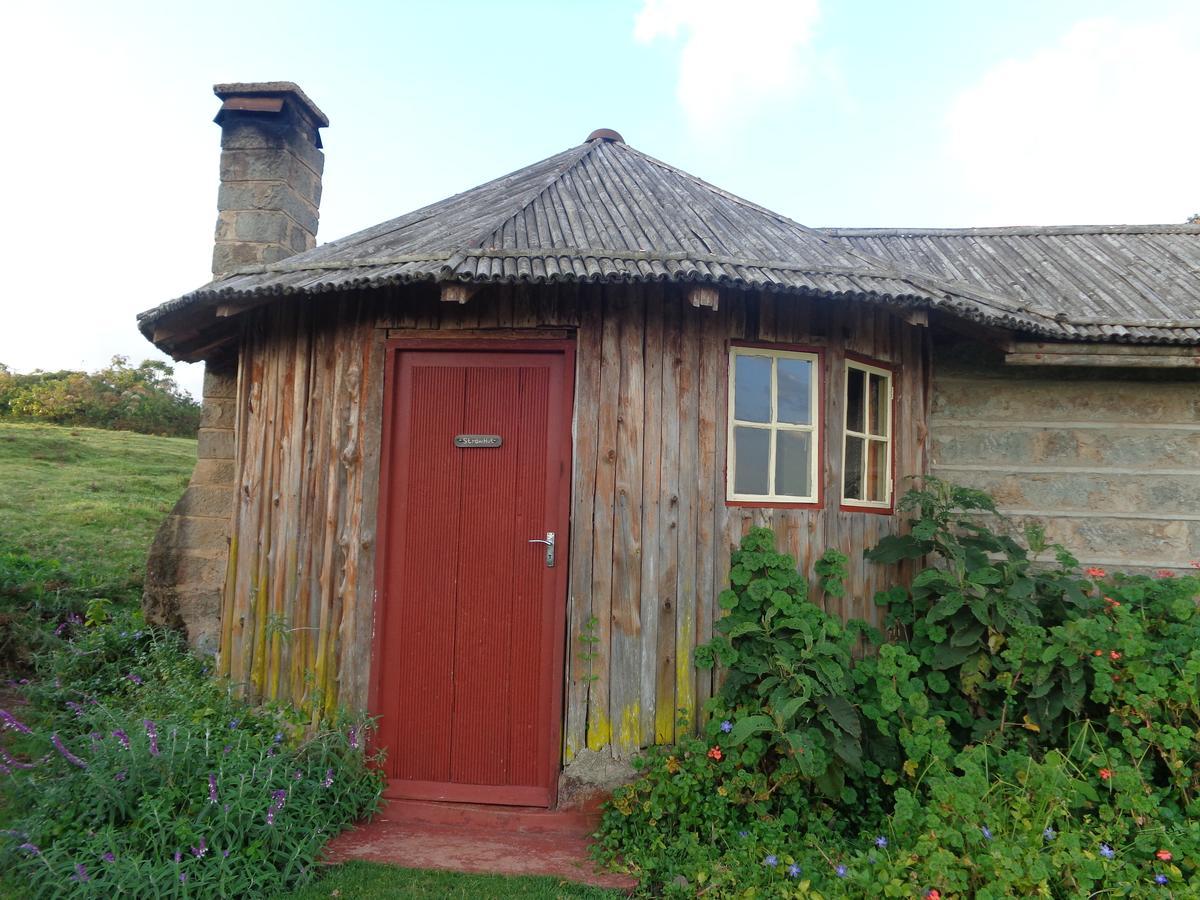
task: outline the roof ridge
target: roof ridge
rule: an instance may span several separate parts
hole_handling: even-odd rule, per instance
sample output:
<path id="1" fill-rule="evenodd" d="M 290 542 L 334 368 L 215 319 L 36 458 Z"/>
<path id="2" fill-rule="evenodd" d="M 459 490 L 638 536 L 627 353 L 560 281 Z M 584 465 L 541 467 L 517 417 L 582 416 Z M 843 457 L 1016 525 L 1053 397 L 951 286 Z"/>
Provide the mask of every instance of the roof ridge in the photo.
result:
<path id="1" fill-rule="evenodd" d="M 1012 236 L 1114 234 L 1200 234 L 1200 224 L 1168 224 L 1115 225 L 998 226 L 951 228 L 896 227 L 890 228 L 866 227 L 829 227 L 819 229 L 824 233 L 833 237 L 908 236 Z"/>

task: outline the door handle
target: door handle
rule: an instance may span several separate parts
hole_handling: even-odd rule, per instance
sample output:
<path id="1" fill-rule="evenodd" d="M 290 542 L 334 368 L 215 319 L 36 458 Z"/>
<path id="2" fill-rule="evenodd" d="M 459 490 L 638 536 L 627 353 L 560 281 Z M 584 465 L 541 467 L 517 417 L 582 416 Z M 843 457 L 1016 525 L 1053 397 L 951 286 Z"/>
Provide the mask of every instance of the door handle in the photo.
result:
<path id="1" fill-rule="evenodd" d="M 547 532 L 545 539 L 529 539 L 528 543 L 541 543 L 546 545 L 545 558 L 546 567 L 553 567 L 555 564 L 555 544 L 556 536 L 554 532 Z"/>

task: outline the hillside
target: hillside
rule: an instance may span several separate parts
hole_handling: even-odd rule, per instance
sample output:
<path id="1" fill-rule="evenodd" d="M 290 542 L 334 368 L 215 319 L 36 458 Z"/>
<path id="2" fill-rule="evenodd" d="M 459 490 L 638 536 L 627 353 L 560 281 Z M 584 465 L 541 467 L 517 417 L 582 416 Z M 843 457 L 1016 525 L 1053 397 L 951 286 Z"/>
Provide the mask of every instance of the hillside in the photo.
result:
<path id="1" fill-rule="evenodd" d="M 124 432 L 34 424 L 0 423 L 0 554 L 25 554 L 37 561 L 58 560 L 72 583 L 115 598 L 133 599 L 140 595 L 145 559 L 156 528 L 183 491 L 195 460 L 195 439 L 158 437 Z"/>

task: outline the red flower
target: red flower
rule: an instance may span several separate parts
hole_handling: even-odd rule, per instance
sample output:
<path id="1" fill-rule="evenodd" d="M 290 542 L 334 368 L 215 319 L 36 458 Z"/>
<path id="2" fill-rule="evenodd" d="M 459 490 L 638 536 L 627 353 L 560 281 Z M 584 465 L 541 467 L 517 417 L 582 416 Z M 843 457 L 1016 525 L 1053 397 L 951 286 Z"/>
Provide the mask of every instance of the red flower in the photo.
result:
<path id="1" fill-rule="evenodd" d="M 1092 578 L 1102 578 L 1106 576 L 1106 572 L 1103 568 L 1095 567 L 1090 567 L 1085 570 L 1086 575 Z"/>
<path id="2" fill-rule="evenodd" d="M 1171 861 L 1173 857 L 1170 851 L 1164 849 L 1160 849 L 1154 854 L 1158 859 L 1162 861 Z"/>
<path id="3" fill-rule="evenodd" d="M 1110 652 L 1110 658 L 1114 661 L 1121 659 L 1121 654 L 1115 650 Z"/>
<path id="4" fill-rule="evenodd" d="M 1103 650 L 1098 648 L 1094 650 L 1094 655 L 1098 657 L 1103 656 Z"/>
<path id="5" fill-rule="evenodd" d="M 1171 570 L 1167 569 L 1159 569 L 1156 573 L 1157 576 L 1161 578 L 1169 578 L 1174 577 L 1175 573 Z"/>
<path id="6" fill-rule="evenodd" d="M 1110 597 L 1105 597 L 1104 599 L 1106 604 L 1110 610 L 1120 606 L 1120 602 L 1115 600 Z"/>
<path id="7" fill-rule="evenodd" d="M 936 889 L 930 889 L 924 896 L 926 900 L 941 900 L 941 896 L 940 892 Z"/>
<path id="8" fill-rule="evenodd" d="M 1200 569 L 1200 560 L 1193 560 L 1189 563 L 1193 568 Z"/>
<path id="9" fill-rule="evenodd" d="M 1109 780 L 1113 774 L 1112 770 L 1105 768 L 1101 768 L 1098 773 L 1100 778 L 1105 781 Z"/>
<path id="10" fill-rule="evenodd" d="M 719 746 L 714 746 L 708 751 L 707 756 L 711 759 L 718 761 L 722 759 L 723 754 Z"/>

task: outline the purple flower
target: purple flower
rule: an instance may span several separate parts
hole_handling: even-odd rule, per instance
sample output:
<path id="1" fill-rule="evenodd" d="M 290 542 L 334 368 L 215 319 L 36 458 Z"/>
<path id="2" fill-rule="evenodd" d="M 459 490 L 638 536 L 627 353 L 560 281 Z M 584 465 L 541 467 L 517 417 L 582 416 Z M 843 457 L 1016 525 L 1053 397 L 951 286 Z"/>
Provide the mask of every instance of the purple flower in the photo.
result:
<path id="1" fill-rule="evenodd" d="M 79 704 L 73 701 L 66 701 L 65 706 L 73 712 L 76 717 L 82 717 L 83 713 L 83 707 Z"/>
<path id="2" fill-rule="evenodd" d="M 733 725 L 730 720 L 723 720 L 720 726 L 720 730 L 725 733 L 728 733 L 732 731 Z"/>
<path id="3" fill-rule="evenodd" d="M 223 858 L 228 858 L 230 854 L 230 850 L 227 848 L 222 851 L 222 854 Z"/>
<path id="4" fill-rule="evenodd" d="M 838 864 L 835 868 L 835 873 L 839 878 L 843 878 L 847 877 L 848 871 L 846 866 Z"/>
<path id="5" fill-rule="evenodd" d="M 182 883 L 186 883 L 188 876 L 186 872 L 181 872 L 179 876 L 179 881 Z"/>
<path id="6" fill-rule="evenodd" d="M 131 672 L 126 675 L 128 680 L 139 686 L 144 684 L 144 680 L 138 675 L 135 673 Z"/>
<path id="7" fill-rule="evenodd" d="M 787 873 L 790 877 L 795 878 L 799 877 L 802 871 L 801 867 L 795 863 L 791 863 L 787 869 Z"/>
<path id="8" fill-rule="evenodd" d="M 90 881 L 85 864 L 80 863 L 75 863 L 75 873 L 71 879 L 80 883 Z"/>
<path id="9" fill-rule="evenodd" d="M 6 728 L 11 729 L 26 734 L 32 734 L 31 730 L 6 710 L 0 709 L 0 722 Z"/>
<path id="10" fill-rule="evenodd" d="M 770 867 L 775 867 L 778 863 L 778 859 L 776 855 L 770 854 L 765 857 L 764 861 L 764 865 Z"/>
<path id="11" fill-rule="evenodd" d="M 29 842 L 26 842 L 20 845 L 19 849 L 24 850 L 32 856 L 40 855 L 40 849 L 35 845 Z"/>
<path id="12" fill-rule="evenodd" d="M 278 754 L 278 749 L 273 746 L 269 748 L 267 753 L 268 757 L 273 757 Z"/>
<path id="13" fill-rule="evenodd" d="M 1164 874 L 1160 873 L 1155 875 L 1154 882 L 1158 885 L 1166 885 L 1170 879 Z"/>
<path id="14" fill-rule="evenodd" d="M 128 750 L 130 749 L 130 740 L 126 732 L 121 729 L 114 729 L 111 734 L 116 739 L 123 749 Z"/>
<path id="15" fill-rule="evenodd" d="M 66 631 L 68 627 L 68 622 L 61 622 L 54 632 L 55 636 L 61 638 Z"/>
<path id="16" fill-rule="evenodd" d="M 1046 841 L 1050 841 L 1054 840 L 1057 834 L 1052 827 L 1046 827 L 1043 832 L 1043 836 Z"/>
<path id="17" fill-rule="evenodd" d="M 298 769 L 294 773 L 294 779 L 298 781 L 302 779 L 302 775 L 303 775 L 302 771 Z"/>
<path id="18" fill-rule="evenodd" d="M 67 749 L 57 734 L 51 734 L 51 742 L 58 751 L 67 761 L 76 766 L 82 768 L 87 768 L 87 763 L 76 756 Z"/>
<path id="19" fill-rule="evenodd" d="M 103 861 L 108 863 L 115 862 L 115 855 L 110 851 L 103 854 L 102 859 Z"/>
<path id="20" fill-rule="evenodd" d="M 233 749 L 231 745 L 225 745 L 223 749 L 223 753 L 225 754 L 229 754 L 232 750 Z"/>
<path id="21" fill-rule="evenodd" d="M 158 737 L 156 724 L 152 720 L 146 719 L 143 723 L 150 742 L 150 746 L 149 751 L 151 755 L 159 756 Z"/>
<path id="22" fill-rule="evenodd" d="M 0 760 L 6 768 L 15 769 L 31 769 L 35 767 L 34 764 L 19 761 L 14 758 L 2 748 L 0 748 Z"/>
<path id="23" fill-rule="evenodd" d="M 1107 859 L 1111 859 L 1115 856 L 1115 852 L 1109 844 L 1105 843 L 1100 843 L 1100 854 Z"/>
<path id="24" fill-rule="evenodd" d="M 351 726 L 348 731 L 348 744 L 353 749 L 358 749 L 359 745 L 358 735 L 356 727 Z"/>
<path id="25" fill-rule="evenodd" d="M 984 824 L 981 829 L 982 836 L 989 841 L 993 839 L 993 835 L 989 828 Z"/>
<path id="26" fill-rule="evenodd" d="M 202 835 L 199 840 L 198 846 L 193 846 L 191 849 L 192 854 L 197 858 L 203 858 L 208 852 L 208 850 L 205 839 Z"/>
<path id="27" fill-rule="evenodd" d="M 174 862 L 177 864 L 181 862 L 182 856 L 182 852 L 177 850 L 174 854 Z"/>
<path id="28" fill-rule="evenodd" d="M 329 767 L 321 784 L 322 788 L 328 788 L 332 786 L 334 779 L 334 771 L 332 767 Z"/>
<path id="29" fill-rule="evenodd" d="M 114 774 L 114 779 L 119 782 L 124 782 L 127 778 L 127 772 L 123 770 Z"/>
<path id="30" fill-rule="evenodd" d="M 272 792 L 272 802 L 266 817 L 266 825 L 274 825 L 276 814 L 282 811 L 286 801 L 287 791 L 282 789 Z"/>
<path id="31" fill-rule="evenodd" d="M 888 839 L 884 836 L 880 835 L 875 838 L 874 843 L 877 848 L 883 849 L 888 846 Z"/>

